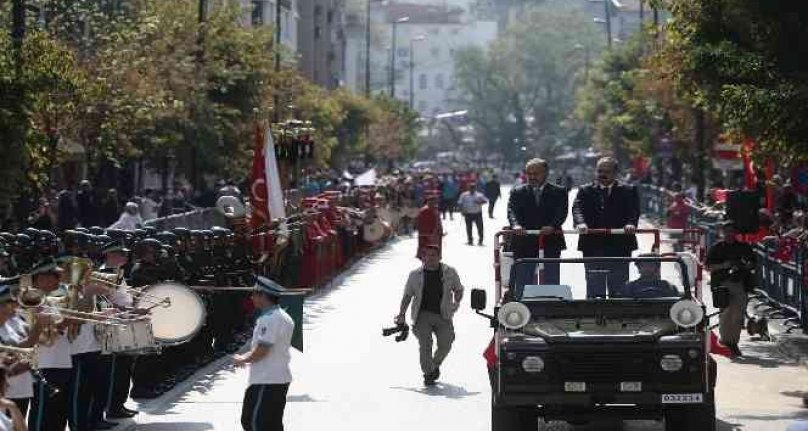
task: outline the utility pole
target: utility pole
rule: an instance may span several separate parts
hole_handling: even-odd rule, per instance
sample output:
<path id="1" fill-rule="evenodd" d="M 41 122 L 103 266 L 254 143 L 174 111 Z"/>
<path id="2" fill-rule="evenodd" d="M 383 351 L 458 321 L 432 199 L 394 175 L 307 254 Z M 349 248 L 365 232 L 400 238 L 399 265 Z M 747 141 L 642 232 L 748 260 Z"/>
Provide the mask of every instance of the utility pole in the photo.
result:
<path id="1" fill-rule="evenodd" d="M 395 69 L 396 47 L 396 42 L 397 24 L 408 22 L 410 18 L 406 16 L 393 21 L 392 26 L 392 40 L 391 53 L 390 76 L 390 94 L 391 98 L 395 99 Z"/>
<path id="2" fill-rule="evenodd" d="M 611 15 L 611 0 L 604 0 L 605 14 L 605 22 L 607 34 L 607 46 L 610 50 L 612 47 L 612 38 Z"/>
<path id="3" fill-rule="evenodd" d="M 372 0 L 366 0 L 365 45 L 365 96 L 369 98 L 371 93 L 370 86 L 371 81 L 370 72 L 371 65 L 370 56 L 371 34 L 371 18 L 370 13 Z"/>

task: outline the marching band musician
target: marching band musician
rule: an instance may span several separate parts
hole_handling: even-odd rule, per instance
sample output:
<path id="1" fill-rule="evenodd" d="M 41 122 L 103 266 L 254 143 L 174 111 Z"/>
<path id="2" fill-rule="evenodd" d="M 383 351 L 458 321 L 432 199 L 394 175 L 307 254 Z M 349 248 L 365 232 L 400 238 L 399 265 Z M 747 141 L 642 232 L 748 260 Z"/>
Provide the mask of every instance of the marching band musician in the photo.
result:
<path id="1" fill-rule="evenodd" d="M 20 345 L 28 336 L 28 327 L 24 320 L 17 313 L 17 303 L 11 292 L 11 285 L 0 285 L 0 342 L 5 345 L 15 347 Z M 8 387 L 4 396 L 15 403 L 24 417 L 28 411 L 30 401 L 33 396 L 34 381 L 29 364 L 24 361 L 17 360 L 10 363 L 3 363 L 8 379 Z"/>
<path id="2" fill-rule="evenodd" d="M 127 409 L 124 405 L 129 396 L 129 392 L 134 362 L 133 355 L 112 354 L 109 367 L 109 385 L 104 404 L 107 419 L 121 419 L 133 417 L 138 412 Z M 117 284 L 123 284 L 129 261 L 128 256 L 129 251 L 122 243 L 112 242 L 105 245 L 101 251 L 104 261 L 99 270 L 100 272 L 118 274 Z M 108 298 L 114 306 L 124 310 L 133 307 L 133 296 L 125 289 L 115 289 Z"/>
<path id="3" fill-rule="evenodd" d="M 29 416 L 29 428 L 33 431 L 63 431 L 68 422 L 73 426 L 74 418 L 70 413 L 70 400 L 72 376 L 72 366 L 71 347 L 65 332 L 65 321 L 53 325 L 51 316 L 40 314 L 36 317 L 38 322 L 25 342 L 21 343 L 19 347 L 32 347 L 37 344 L 37 362 L 40 374 L 45 381 L 39 380 L 33 399 Z M 31 272 L 33 287 L 42 291 L 49 295 L 59 292 L 65 294 L 66 288 L 61 283 L 61 269 L 53 259 L 47 259 L 36 265 Z M 50 324 L 54 332 L 48 342 L 40 343 L 40 325 Z M 46 314 L 56 314 L 55 310 Z"/>
<path id="4" fill-rule="evenodd" d="M 96 335 L 97 324 L 84 322 L 78 326 L 78 334 L 72 339 L 70 344 L 73 367 L 73 384 L 70 403 L 71 415 L 74 421 L 71 430 L 76 431 L 82 431 L 96 429 L 104 430 L 114 428 L 116 424 L 104 420 L 104 409 L 108 395 L 110 364 L 109 356 L 101 356 L 101 345 Z M 85 286 L 84 296 L 81 300 L 84 313 L 96 311 L 96 299 L 90 290 L 90 286 Z"/>
<path id="5" fill-rule="evenodd" d="M 7 431 L 27 431 L 28 429 L 26 425 L 24 416 L 15 402 L 7 397 L 7 388 L 9 384 L 8 379 L 8 370 L 5 368 L 0 368 L 0 430 Z"/>
<path id="6" fill-rule="evenodd" d="M 438 246 L 438 251 L 440 255 L 442 251 L 442 245 L 443 229 L 438 206 L 438 201 L 439 197 L 438 192 L 430 191 L 425 194 L 426 204 L 419 211 L 416 221 L 416 226 L 418 233 L 418 248 L 416 257 L 420 259 L 423 258 L 423 248 L 429 245 L 434 245 Z"/>

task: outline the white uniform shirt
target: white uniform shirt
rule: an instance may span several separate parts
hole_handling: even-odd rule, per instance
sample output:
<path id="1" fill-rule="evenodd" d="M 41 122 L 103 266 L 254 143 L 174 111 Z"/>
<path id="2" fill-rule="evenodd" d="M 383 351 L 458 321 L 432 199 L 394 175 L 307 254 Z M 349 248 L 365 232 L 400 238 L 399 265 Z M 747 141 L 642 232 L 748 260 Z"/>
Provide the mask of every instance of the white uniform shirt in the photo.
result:
<path id="1" fill-rule="evenodd" d="M 29 370 L 18 375 L 8 378 L 9 387 L 6 393 L 6 398 L 13 399 L 27 399 L 33 397 L 33 376 Z M 19 317 L 13 317 L 0 327 L 0 339 L 5 344 L 14 346 L 21 342 L 27 338 L 27 332 L 26 323 Z"/>
<path id="2" fill-rule="evenodd" d="M 94 352 L 101 352 L 101 346 L 96 336 L 95 331 L 96 331 L 95 324 L 89 323 L 85 323 L 80 326 L 78 335 L 71 343 L 71 354 L 73 355 Z"/>
<path id="3" fill-rule="evenodd" d="M 249 384 L 254 385 L 291 383 L 292 378 L 289 365 L 291 358 L 290 349 L 294 326 L 292 318 L 280 307 L 274 307 L 262 314 L 256 323 L 251 343 L 252 348 L 262 343 L 270 348 L 267 355 L 259 361 L 249 364 Z"/>
<path id="4" fill-rule="evenodd" d="M 487 200 L 484 195 L 477 191 L 473 193 L 466 191 L 461 194 L 458 200 L 458 204 L 462 214 L 477 214 L 482 212 L 482 205 L 487 202 Z"/>
<path id="5" fill-rule="evenodd" d="M 14 431 L 13 421 L 6 413 L 0 412 L 0 431 Z"/>

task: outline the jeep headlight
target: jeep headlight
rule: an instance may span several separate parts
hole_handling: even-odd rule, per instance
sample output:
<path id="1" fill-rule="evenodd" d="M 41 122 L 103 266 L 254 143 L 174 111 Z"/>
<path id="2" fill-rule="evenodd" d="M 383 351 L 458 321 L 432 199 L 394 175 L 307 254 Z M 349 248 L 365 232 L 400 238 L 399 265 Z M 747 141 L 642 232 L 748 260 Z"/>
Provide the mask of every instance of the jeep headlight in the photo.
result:
<path id="1" fill-rule="evenodd" d="M 675 372 L 681 370 L 683 366 L 683 362 L 682 358 L 678 355 L 673 354 L 669 354 L 662 357 L 660 361 L 660 366 L 664 371 L 669 372 Z"/>
<path id="2" fill-rule="evenodd" d="M 522 367 L 525 372 L 530 373 L 539 373 L 543 371 L 545 366 L 544 360 L 538 356 L 526 356 L 522 361 Z"/>

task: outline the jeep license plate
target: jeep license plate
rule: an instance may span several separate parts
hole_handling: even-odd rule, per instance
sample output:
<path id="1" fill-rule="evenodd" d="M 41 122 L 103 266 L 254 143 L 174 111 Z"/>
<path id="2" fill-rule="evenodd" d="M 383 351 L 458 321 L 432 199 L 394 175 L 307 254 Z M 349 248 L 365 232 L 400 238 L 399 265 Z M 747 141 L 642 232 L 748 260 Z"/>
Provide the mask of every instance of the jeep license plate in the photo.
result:
<path id="1" fill-rule="evenodd" d="M 691 394 L 662 394 L 662 404 L 688 404 L 703 403 L 703 394 L 699 393 L 695 393 Z"/>

